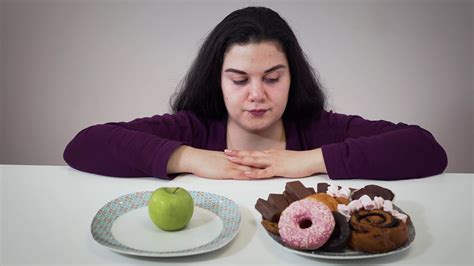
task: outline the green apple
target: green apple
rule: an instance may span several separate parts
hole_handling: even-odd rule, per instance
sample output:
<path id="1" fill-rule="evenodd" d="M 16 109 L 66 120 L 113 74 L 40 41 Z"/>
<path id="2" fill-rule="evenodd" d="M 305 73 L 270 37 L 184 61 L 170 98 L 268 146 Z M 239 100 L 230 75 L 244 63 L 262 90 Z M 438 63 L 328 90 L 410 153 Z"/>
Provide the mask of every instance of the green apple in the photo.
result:
<path id="1" fill-rule="evenodd" d="M 148 209 L 149 215 L 153 223 L 159 228 L 166 231 L 175 231 L 183 228 L 190 222 L 194 209 L 194 201 L 188 191 L 180 187 L 162 187 L 155 190 L 152 194 L 148 203 Z"/>

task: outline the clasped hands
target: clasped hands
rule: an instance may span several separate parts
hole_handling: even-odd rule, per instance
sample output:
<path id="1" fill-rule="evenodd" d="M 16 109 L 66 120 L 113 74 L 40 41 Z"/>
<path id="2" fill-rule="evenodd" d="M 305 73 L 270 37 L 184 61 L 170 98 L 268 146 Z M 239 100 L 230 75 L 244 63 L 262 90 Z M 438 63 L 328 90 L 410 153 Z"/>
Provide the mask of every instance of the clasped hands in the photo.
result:
<path id="1" fill-rule="evenodd" d="M 282 177 L 293 178 L 304 177 L 323 171 L 321 164 L 323 160 L 320 148 L 315 150 L 303 151 L 277 150 L 253 151 L 225 150 L 224 153 L 228 156 L 228 160 L 238 166 L 246 167 L 242 174 L 238 175 L 237 179 L 261 179 L 275 177 Z"/>
<path id="2" fill-rule="evenodd" d="M 241 150 L 226 150 L 223 152 L 198 149 L 187 146 L 181 146 L 172 155 L 168 163 L 168 173 L 179 173 L 188 172 L 202 177 L 214 179 L 262 179 L 276 177 L 296 178 L 309 176 L 318 173 L 326 173 L 326 169 L 322 152 L 320 148 L 312 150 L 301 151 L 281 150 L 249 151 Z"/>

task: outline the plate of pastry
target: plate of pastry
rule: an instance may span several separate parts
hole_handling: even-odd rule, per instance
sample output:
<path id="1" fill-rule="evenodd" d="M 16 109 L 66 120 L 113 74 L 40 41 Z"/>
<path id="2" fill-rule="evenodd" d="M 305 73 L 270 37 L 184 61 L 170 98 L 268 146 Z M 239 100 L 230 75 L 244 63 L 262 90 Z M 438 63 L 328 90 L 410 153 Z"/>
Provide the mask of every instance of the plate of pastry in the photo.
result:
<path id="1" fill-rule="evenodd" d="M 239 232 L 241 220 L 240 209 L 235 202 L 223 196 L 211 193 L 199 191 L 189 191 L 194 203 L 194 211 L 191 219 L 184 229 L 177 231 L 164 231 L 155 226 L 148 215 L 148 203 L 153 191 L 142 191 L 121 196 L 105 204 L 96 214 L 91 224 L 91 233 L 96 242 L 116 252 L 130 255 L 150 257 L 176 257 L 200 254 L 210 252 L 222 248 L 233 240 Z"/>
<path id="2" fill-rule="evenodd" d="M 259 198 L 254 206 L 262 215 L 261 224 L 272 240 L 285 250 L 304 256 L 328 259 L 361 259 L 385 256 L 401 252 L 408 249 L 415 239 L 415 228 L 409 216 L 398 207 L 393 204 L 394 195 L 392 191 L 386 188 L 375 185 L 368 185 L 361 189 L 347 188 L 320 182 L 314 188 L 305 186 L 299 181 L 287 182 L 284 192 L 269 194 L 267 200 Z"/>

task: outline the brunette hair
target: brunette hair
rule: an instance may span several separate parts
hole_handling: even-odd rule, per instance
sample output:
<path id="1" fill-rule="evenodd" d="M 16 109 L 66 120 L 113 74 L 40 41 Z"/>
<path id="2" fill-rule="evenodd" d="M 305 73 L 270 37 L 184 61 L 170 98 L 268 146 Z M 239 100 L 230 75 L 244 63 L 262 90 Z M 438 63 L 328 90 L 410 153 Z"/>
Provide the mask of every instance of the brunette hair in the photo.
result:
<path id="1" fill-rule="evenodd" d="M 289 66 L 291 81 L 287 105 L 282 118 L 299 120 L 317 115 L 324 109 L 325 101 L 324 93 L 316 75 L 300 46 L 295 35 L 288 24 L 277 12 L 265 7 L 248 7 L 232 12 L 227 16 L 209 33 L 192 65 L 178 87 L 177 91 L 171 99 L 171 107 L 173 112 L 184 110 L 191 111 L 203 117 L 220 119 L 226 117 L 227 113 L 221 88 L 221 70 L 226 51 L 234 44 L 244 45 L 250 43 L 258 43 L 266 41 L 272 41 L 279 44 L 286 56 Z"/>

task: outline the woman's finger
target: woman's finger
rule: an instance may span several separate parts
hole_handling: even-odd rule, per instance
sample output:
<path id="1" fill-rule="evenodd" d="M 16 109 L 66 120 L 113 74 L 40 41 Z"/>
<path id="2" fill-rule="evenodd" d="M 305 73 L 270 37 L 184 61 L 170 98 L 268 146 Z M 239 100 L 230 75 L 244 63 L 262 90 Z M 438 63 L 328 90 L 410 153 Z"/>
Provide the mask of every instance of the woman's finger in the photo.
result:
<path id="1" fill-rule="evenodd" d="M 244 172 L 241 172 L 239 171 L 234 174 L 232 179 L 241 180 L 248 180 L 253 179 L 249 177 L 244 174 Z"/>
<path id="2" fill-rule="evenodd" d="M 265 168 L 267 169 L 261 169 L 249 171 L 246 171 L 245 174 L 248 177 L 252 179 L 261 179 L 270 178 L 274 176 L 269 168 Z"/>
<path id="3" fill-rule="evenodd" d="M 251 166 L 251 167 L 260 168 L 265 168 L 271 165 L 271 159 L 267 157 L 263 157 L 243 156 L 239 156 L 235 157 L 231 156 L 227 158 L 232 162 L 242 165 Z"/>
<path id="4" fill-rule="evenodd" d="M 220 176 L 219 176 L 213 179 L 230 179 L 247 180 L 252 179 L 244 174 L 247 171 L 252 171 L 252 168 L 244 168 L 240 169 L 234 168 L 236 169 L 230 169 Z"/>
<path id="5" fill-rule="evenodd" d="M 237 164 L 234 164 L 233 168 L 233 172 L 234 170 L 240 172 L 244 175 L 245 175 L 245 172 L 249 172 L 260 169 L 258 168 L 257 168 L 249 166 Z"/>
<path id="6" fill-rule="evenodd" d="M 238 150 L 231 150 L 228 149 L 224 150 L 224 153 L 229 156 L 235 157 L 254 156 L 268 156 L 265 152 L 261 151 L 256 151 Z"/>

